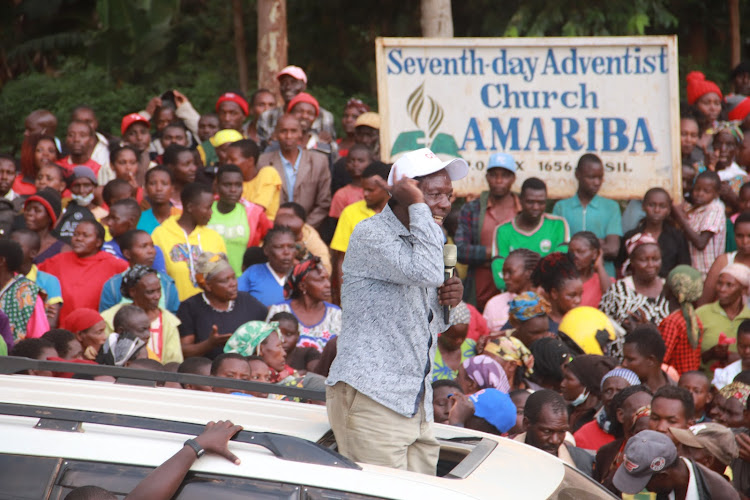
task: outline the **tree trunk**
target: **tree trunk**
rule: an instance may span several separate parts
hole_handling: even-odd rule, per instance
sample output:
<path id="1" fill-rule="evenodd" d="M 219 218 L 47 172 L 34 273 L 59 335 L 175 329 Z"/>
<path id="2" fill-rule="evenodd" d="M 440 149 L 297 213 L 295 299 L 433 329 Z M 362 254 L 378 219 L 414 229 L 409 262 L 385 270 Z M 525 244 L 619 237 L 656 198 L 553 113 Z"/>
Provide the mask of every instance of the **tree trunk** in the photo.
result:
<path id="1" fill-rule="evenodd" d="M 243 15 L 242 0 L 232 0 L 233 23 L 234 31 L 234 41 L 235 51 L 238 69 L 240 88 L 243 94 L 247 95 L 248 89 L 248 67 L 246 51 L 246 42 Z"/>
<path id="2" fill-rule="evenodd" d="M 286 0 L 258 0 L 258 51 L 257 55 L 258 77 L 258 88 L 265 88 L 273 91 L 277 97 L 277 101 L 281 102 L 276 78 L 276 74 L 287 65 L 287 51 L 288 47 L 287 28 Z"/>
<path id="3" fill-rule="evenodd" d="M 453 25 L 451 5 L 451 0 L 421 0 L 421 25 L 423 37 L 444 37 L 448 38 L 453 37 Z"/>
<path id="4" fill-rule="evenodd" d="M 730 46 L 730 65 L 733 68 L 740 63 L 741 56 L 740 23 L 739 0 L 728 0 L 729 20 Z"/>

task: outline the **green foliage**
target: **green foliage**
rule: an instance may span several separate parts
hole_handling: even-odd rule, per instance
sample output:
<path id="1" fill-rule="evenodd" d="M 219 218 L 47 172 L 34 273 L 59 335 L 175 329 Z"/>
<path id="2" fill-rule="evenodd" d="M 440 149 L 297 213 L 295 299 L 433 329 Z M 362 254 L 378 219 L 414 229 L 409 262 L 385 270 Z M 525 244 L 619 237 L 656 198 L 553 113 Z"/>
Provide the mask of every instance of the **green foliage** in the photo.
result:
<path id="1" fill-rule="evenodd" d="M 677 18 L 669 12 L 670 1 L 666 0 L 611 0 L 605 3 L 596 1 L 562 0 L 551 2 L 547 0 L 529 0 L 518 7 L 505 30 L 505 36 L 596 36 L 641 35 L 647 34 L 647 28 L 667 29 L 677 26 Z"/>

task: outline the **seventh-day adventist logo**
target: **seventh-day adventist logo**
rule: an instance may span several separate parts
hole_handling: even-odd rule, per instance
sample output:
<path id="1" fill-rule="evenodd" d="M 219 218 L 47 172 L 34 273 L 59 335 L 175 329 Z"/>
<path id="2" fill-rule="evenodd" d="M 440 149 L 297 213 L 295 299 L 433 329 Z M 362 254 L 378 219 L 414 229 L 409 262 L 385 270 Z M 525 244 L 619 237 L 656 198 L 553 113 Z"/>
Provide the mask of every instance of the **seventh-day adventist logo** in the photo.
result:
<path id="1" fill-rule="evenodd" d="M 457 143 L 454 137 L 445 133 L 438 132 L 445 116 L 442 106 L 430 96 L 425 96 L 424 87 L 425 85 L 423 81 L 409 96 L 406 107 L 406 112 L 418 130 L 402 132 L 398 134 L 390 154 L 394 155 L 427 147 L 437 154 L 455 157 L 460 157 Z"/>

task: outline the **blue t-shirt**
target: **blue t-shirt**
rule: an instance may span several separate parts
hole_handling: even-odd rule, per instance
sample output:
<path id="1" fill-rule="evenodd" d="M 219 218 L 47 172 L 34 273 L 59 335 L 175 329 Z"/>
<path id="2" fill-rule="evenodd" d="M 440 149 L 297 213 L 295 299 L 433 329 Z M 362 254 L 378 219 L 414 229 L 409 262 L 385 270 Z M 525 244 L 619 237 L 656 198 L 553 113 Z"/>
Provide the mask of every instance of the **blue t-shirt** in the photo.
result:
<path id="1" fill-rule="evenodd" d="M 58 303 L 62 303 L 62 298 L 61 287 L 58 278 L 48 273 L 41 271 L 37 271 L 36 282 L 45 292 L 47 294 L 47 298 L 46 302 L 50 304 Z"/>
<path id="2" fill-rule="evenodd" d="M 238 290 L 250 293 L 250 294 L 267 307 L 284 301 L 283 288 L 277 281 L 266 263 L 251 265 L 238 279 Z"/>
<path id="3" fill-rule="evenodd" d="M 569 227 L 571 236 L 582 231 L 589 231 L 595 234 L 597 238 L 603 239 L 608 235 L 616 235 L 622 237 L 623 233 L 620 209 L 618 202 L 596 195 L 585 208 L 581 204 L 580 200 L 577 194 L 570 198 L 560 200 L 554 206 L 553 213 L 566 219 Z M 610 276 L 616 276 L 613 261 L 605 260 L 605 268 Z"/>
<path id="4" fill-rule="evenodd" d="M 117 241 L 113 239 L 103 244 L 102 250 L 123 260 L 126 260 Z M 157 246 L 155 246 L 156 253 L 152 267 L 152 268 L 161 273 L 166 273 L 165 262 L 162 250 Z"/>
<path id="5" fill-rule="evenodd" d="M 142 212 L 141 216 L 137 225 L 137 229 L 145 231 L 150 235 L 160 224 L 156 218 L 153 213 L 153 209 L 149 209 Z"/>

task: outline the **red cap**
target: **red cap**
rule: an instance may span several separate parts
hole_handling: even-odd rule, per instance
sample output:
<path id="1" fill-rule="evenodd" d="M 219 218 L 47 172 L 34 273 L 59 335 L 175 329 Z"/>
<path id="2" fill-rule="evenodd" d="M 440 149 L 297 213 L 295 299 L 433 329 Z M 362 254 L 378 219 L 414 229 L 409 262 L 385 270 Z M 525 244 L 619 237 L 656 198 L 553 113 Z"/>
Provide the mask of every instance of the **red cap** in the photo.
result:
<path id="1" fill-rule="evenodd" d="M 686 89 L 688 104 L 692 105 L 703 96 L 709 93 L 716 93 L 721 98 L 723 98 L 722 92 L 716 83 L 706 80 L 704 74 L 698 71 L 689 72 L 686 78 L 687 82 L 687 87 Z"/>
<path id="2" fill-rule="evenodd" d="M 63 321 L 62 327 L 74 333 L 77 333 L 87 329 L 95 325 L 103 320 L 102 316 L 96 310 L 88 308 L 79 308 L 66 316 Z"/>
<path id="3" fill-rule="evenodd" d="M 750 113 L 750 98 L 745 98 L 732 109 L 728 112 L 728 117 L 730 121 L 743 121 Z"/>
<path id="4" fill-rule="evenodd" d="M 219 105 L 223 102 L 228 101 L 233 102 L 239 105 L 246 117 L 249 113 L 249 107 L 247 102 L 244 98 L 237 94 L 232 92 L 228 92 L 221 95 L 217 101 L 216 106 L 216 111 L 219 112 Z"/>
<path id="5" fill-rule="evenodd" d="M 127 130 L 133 123 L 140 122 L 144 123 L 148 127 L 150 128 L 150 124 L 148 120 L 144 117 L 138 113 L 132 113 L 127 115 L 122 119 L 121 128 L 121 135 L 124 136 Z"/>
<path id="6" fill-rule="evenodd" d="M 308 103 L 314 106 L 316 111 L 316 117 L 320 114 L 320 107 L 318 102 L 313 96 L 309 94 L 304 92 L 300 92 L 290 101 L 287 107 L 287 112 L 291 112 L 295 105 L 299 103 L 304 102 Z"/>

